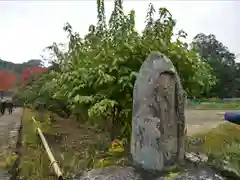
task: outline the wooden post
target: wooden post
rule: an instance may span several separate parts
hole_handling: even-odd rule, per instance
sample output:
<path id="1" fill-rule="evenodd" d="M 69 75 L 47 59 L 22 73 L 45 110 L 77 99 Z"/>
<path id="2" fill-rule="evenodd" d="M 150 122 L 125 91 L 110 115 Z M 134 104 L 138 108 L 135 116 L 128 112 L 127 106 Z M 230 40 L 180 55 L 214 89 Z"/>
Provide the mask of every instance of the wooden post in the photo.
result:
<path id="1" fill-rule="evenodd" d="M 57 163 L 57 162 L 54 157 L 48 144 L 40 128 L 38 127 L 36 128 L 42 142 L 49 158 L 51 163 L 52 168 L 53 166 L 54 171 L 58 178 L 58 180 L 62 180 L 63 179 L 62 177 L 62 173 Z M 37 125 L 37 123 L 34 117 L 32 117 L 33 122 Z"/>

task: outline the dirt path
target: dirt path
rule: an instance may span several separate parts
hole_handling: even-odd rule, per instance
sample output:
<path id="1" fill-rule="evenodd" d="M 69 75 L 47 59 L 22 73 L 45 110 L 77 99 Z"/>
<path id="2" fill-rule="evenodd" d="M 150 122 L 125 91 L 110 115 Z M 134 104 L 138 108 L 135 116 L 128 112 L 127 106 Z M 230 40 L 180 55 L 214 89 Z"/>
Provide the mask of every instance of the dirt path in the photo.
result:
<path id="1" fill-rule="evenodd" d="M 8 146 L 9 136 L 10 131 L 14 129 L 15 124 L 20 122 L 21 118 L 21 109 L 15 109 L 13 113 L 10 116 L 6 111 L 6 114 L 0 117 L 0 151 L 7 146 Z"/>
<path id="2" fill-rule="evenodd" d="M 224 112 L 224 110 L 186 110 L 186 122 L 188 130 L 188 134 L 194 134 L 202 131 L 203 130 L 208 130 L 217 126 L 220 124 L 226 122 L 217 115 L 218 112 Z M 0 118 L 0 151 L 1 153 L 4 147 L 5 149 L 7 145 L 8 147 L 8 139 L 9 133 L 13 128 L 16 123 L 20 121 L 21 113 L 21 109 L 16 109 L 11 116 L 7 114 L 1 117 Z M 229 111 L 238 111 L 236 110 L 226 110 Z"/>
<path id="3" fill-rule="evenodd" d="M 191 110 L 186 110 L 186 115 L 187 133 L 188 135 L 192 135 L 203 131 L 207 131 L 218 126 L 219 124 L 227 122 L 225 121 L 218 115 L 216 114 L 219 112 L 225 112 L 225 110 Z M 227 111 L 239 111 L 237 110 L 226 110 Z"/>
<path id="4" fill-rule="evenodd" d="M 22 113 L 20 108 L 14 110 L 13 114 L 9 115 L 6 111 L 6 114 L 0 117 L 0 180 L 5 180 L 9 179 L 9 175 L 4 168 L 6 162 L 5 157 L 6 159 L 6 151 L 10 149 L 10 150 L 15 148 L 16 147 L 18 132 L 19 129 L 21 124 L 21 115 Z"/>

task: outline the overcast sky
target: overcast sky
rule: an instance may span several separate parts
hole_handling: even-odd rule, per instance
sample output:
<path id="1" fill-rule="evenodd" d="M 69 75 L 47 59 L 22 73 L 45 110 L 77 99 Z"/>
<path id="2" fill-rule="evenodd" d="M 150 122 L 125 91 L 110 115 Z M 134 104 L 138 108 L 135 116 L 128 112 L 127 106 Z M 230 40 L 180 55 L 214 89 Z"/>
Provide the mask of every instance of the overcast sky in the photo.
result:
<path id="1" fill-rule="evenodd" d="M 77 1 L 19 1 L 11 2 L 5 1 L 0 1 L 0 57 L 1 59 L 18 63 L 32 59 L 41 58 L 42 51 L 45 47 L 50 45 L 54 42 L 66 42 L 66 35 L 62 29 L 65 22 L 69 22 L 73 27 L 74 31 L 80 32 L 81 36 L 85 35 L 90 24 L 96 24 L 97 11 L 96 10 L 96 0 L 89 0 L 87 1 L 79 0 Z M 240 16 L 240 1 L 193 1 L 159 1 L 151 1 L 157 10 L 160 7 L 167 7 L 177 21 L 177 29 L 184 29 L 188 34 L 189 43 L 196 34 L 202 32 L 207 34 L 211 33 L 216 35 L 217 39 L 229 48 L 231 52 L 240 53 L 240 35 L 236 33 L 240 31 L 240 20 L 236 21 Z M 133 8 L 136 13 L 136 26 L 138 30 L 142 30 L 144 26 L 144 22 L 149 2 L 148 0 L 136 1 L 125 0 L 123 5 L 125 12 L 129 12 Z M 113 8 L 113 1 L 109 1 L 105 0 L 105 7 L 108 18 Z"/>

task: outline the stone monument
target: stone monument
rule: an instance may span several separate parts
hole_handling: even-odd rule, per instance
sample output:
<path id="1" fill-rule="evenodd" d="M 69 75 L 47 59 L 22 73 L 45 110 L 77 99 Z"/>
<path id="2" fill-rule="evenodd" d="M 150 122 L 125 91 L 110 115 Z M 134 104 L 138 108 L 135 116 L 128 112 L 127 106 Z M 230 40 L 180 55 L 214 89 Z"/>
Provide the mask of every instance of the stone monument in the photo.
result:
<path id="1" fill-rule="evenodd" d="M 164 55 L 158 52 L 152 52 L 147 59 L 142 65 L 134 86 L 133 97 L 132 133 L 131 146 L 131 152 L 134 162 L 138 165 L 147 170 L 160 171 L 170 165 L 172 165 L 176 162 L 183 161 L 184 157 L 185 127 L 184 106 L 185 101 L 184 96 L 184 92 L 178 75 L 171 61 Z"/>

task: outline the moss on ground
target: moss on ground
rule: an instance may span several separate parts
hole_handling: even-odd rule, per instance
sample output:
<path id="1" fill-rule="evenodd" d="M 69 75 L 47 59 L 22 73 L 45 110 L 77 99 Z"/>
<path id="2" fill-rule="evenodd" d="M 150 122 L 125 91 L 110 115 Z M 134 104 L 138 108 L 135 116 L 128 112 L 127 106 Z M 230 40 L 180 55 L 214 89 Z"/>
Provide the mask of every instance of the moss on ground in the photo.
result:
<path id="1" fill-rule="evenodd" d="M 188 138 L 188 143 L 187 150 L 192 152 L 201 153 L 207 154 L 210 158 L 210 162 L 217 166 L 221 164 L 220 163 L 224 161 L 228 161 L 230 165 L 240 173 L 240 126 L 228 123 L 224 123 L 222 124 L 221 124 L 217 127 L 205 133 L 200 133 Z"/>

